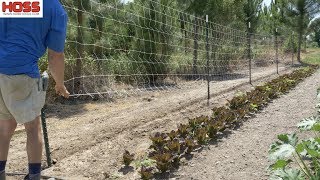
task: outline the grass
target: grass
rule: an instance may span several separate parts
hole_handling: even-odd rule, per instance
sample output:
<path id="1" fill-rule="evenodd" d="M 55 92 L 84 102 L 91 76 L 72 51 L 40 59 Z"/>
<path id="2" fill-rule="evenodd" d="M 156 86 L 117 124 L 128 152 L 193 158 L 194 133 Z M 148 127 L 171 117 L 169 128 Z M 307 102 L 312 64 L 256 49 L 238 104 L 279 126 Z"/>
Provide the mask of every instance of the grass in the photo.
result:
<path id="1" fill-rule="evenodd" d="M 309 49 L 308 49 L 306 53 L 303 53 L 302 58 L 303 62 L 309 64 L 320 65 L 320 48 L 311 48 Z"/>

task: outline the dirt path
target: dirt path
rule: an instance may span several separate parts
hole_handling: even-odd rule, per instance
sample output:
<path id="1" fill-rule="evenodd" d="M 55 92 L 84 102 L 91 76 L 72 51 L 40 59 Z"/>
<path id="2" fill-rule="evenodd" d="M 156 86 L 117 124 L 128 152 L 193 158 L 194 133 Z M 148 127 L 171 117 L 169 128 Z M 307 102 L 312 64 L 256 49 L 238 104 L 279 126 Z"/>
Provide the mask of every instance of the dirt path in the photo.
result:
<path id="1" fill-rule="evenodd" d="M 209 109 L 206 105 L 206 82 L 195 84 L 186 89 L 179 89 L 166 92 L 151 92 L 139 97 L 130 97 L 126 99 L 111 103 L 99 103 L 101 102 L 73 105 L 68 105 L 64 104 L 50 107 L 51 111 L 48 120 L 49 136 L 53 158 L 57 160 L 57 164 L 51 168 L 47 169 L 42 173 L 49 175 L 64 177 L 68 179 L 105 179 L 106 174 L 123 179 L 136 179 L 139 175 L 135 172 L 120 173 L 121 166 L 121 159 L 123 151 L 126 149 L 140 156 L 144 155 L 146 149 L 150 146 L 149 135 L 158 131 L 168 131 L 176 128 L 177 124 L 184 123 L 190 118 L 210 113 L 210 110 L 213 106 L 225 104 L 227 98 L 231 98 L 237 90 L 249 90 L 253 87 L 247 84 L 248 78 L 237 79 L 212 83 L 211 90 L 213 96 Z M 26 172 L 26 168 L 27 161 L 25 149 L 26 136 L 22 129 L 15 134 L 12 141 L 8 163 L 8 172 Z M 254 85 L 277 77 L 273 68 L 262 71 L 256 71 L 253 77 Z M 291 71 L 282 69 L 281 74 Z"/>
<path id="2" fill-rule="evenodd" d="M 316 100 L 316 90 L 320 85 L 320 72 L 317 73 L 300 84 L 288 94 L 276 100 L 263 111 L 254 118 L 250 119 L 237 131 L 232 131 L 228 137 L 223 139 L 215 145 L 210 146 L 200 154 L 196 154 L 194 159 L 188 163 L 188 165 L 181 168 L 175 175 L 177 179 L 213 180 L 249 180 L 268 179 L 268 174 L 266 169 L 270 164 L 268 161 L 267 154 L 270 144 L 276 139 L 276 135 L 283 133 L 291 133 L 297 131 L 296 124 L 301 120 L 312 115 L 316 112 L 315 108 Z"/>

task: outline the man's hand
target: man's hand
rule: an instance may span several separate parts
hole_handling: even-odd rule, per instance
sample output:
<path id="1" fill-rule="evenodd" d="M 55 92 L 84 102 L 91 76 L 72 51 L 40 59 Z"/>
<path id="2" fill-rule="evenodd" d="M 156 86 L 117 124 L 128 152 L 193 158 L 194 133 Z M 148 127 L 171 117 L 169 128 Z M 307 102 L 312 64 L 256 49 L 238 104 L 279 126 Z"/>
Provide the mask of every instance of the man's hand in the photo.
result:
<path id="1" fill-rule="evenodd" d="M 68 91 L 64 85 L 63 84 L 61 85 L 62 84 L 57 84 L 56 83 L 55 88 L 57 94 L 62 96 L 66 98 L 69 98 L 70 93 Z"/>
<path id="2" fill-rule="evenodd" d="M 55 88 L 57 94 L 62 96 L 66 98 L 68 98 L 70 93 L 69 93 L 64 85 L 64 71 L 65 67 L 64 62 L 64 53 L 62 52 L 56 52 L 50 49 L 48 50 L 49 64 L 49 70 L 54 79 L 56 83 Z"/>

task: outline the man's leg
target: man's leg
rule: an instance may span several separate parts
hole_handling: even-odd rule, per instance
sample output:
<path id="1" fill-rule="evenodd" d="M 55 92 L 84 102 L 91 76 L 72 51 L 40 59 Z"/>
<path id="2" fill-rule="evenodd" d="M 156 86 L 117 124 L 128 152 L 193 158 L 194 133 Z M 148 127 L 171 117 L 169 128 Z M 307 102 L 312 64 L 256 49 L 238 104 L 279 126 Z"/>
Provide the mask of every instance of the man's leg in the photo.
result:
<path id="1" fill-rule="evenodd" d="M 17 125 L 16 121 L 12 120 L 0 120 L 0 180 L 4 180 L 5 178 L 5 167 L 9 149 L 10 142 L 15 130 L 17 126 Z"/>
<path id="2" fill-rule="evenodd" d="M 41 166 L 42 152 L 42 141 L 41 126 L 40 117 L 37 117 L 35 120 L 24 124 L 26 130 L 27 136 L 27 149 L 29 165 L 29 179 L 35 180 L 40 179 Z"/>

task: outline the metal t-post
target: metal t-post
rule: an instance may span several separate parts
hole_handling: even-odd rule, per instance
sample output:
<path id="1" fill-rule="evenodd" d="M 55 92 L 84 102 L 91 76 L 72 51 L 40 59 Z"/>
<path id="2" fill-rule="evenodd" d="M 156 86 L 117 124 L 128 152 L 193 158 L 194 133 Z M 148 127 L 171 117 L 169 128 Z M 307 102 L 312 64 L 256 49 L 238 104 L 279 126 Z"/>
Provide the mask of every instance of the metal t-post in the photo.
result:
<path id="1" fill-rule="evenodd" d="M 247 39 L 248 43 L 247 46 L 248 44 L 248 52 L 249 68 L 249 83 L 252 84 L 252 66 L 251 51 L 251 35 L 250 31 L 251 27 L 251 22 L 249 22 L 248 25 Z"/>
<path id="2" fill-rule="evenodd" d="M 43 135 L 44 139 L 45 147 L 46 154 L 48 167 L 51 167 L 52 166 L 52 162 L 50 150 L 48 135 L 46 123 L 45 110 L 45 106 L 43 109 L 42 107 L 41 113 L 41 117 L 42 125 Z"/>
<path id="3" fill-rule="evenodd" d="M 208 96 L 207 104 L 209 107 L 210 103 L 210 76 L 209 61 L 209 56 L 210 58 L 209 53 L 209 24 L 208 15 L 206 15 L 206 48 L 207 64 L 207 82 L 208 90 L 207 88 Z"/>
<path id="4" fill-rule="evenodd" d="M 278 30 L 276 27 L 275 34 L 275 39 L 276 53 L 276 62 L 277 74 L 279 74 L 279 66 L 278 51 Z"/>

